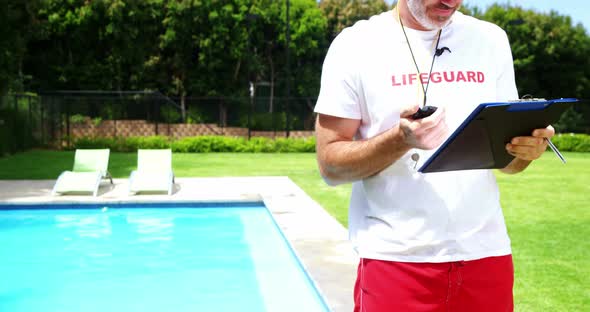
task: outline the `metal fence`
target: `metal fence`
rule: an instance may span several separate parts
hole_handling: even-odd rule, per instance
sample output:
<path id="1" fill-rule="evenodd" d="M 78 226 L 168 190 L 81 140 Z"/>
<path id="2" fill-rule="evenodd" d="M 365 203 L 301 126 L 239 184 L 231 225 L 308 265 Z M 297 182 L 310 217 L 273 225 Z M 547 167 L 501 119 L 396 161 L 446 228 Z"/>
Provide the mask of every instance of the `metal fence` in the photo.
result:
<path id="1" fill-rule="evenodd" d="M 37 96 L 26 94 L 15 95 L 0 97 L 0 156 L 7 153 L 11 153 L 28 149 L 39 145 L 43 137 L 45 136 L 43 122 L 43 116 L 44 112 Z"/>
<path id="2" fill-rule="evenodd" d="M 81 137 L 121 137 L 162 135 L 176 138 L 188 136 L 210 135 L 283 137 L 297 137 L 313 135 L 315 115 L 313 111 L 316 98 L 290 98 L 261 96 L 257 97 L 201 97 L 169 98 L 158 92 L 140 91 L 105 92 L 101 91 L 56 91 L 37 94 L 13 94 L 0 98 L 0 155 L 39 146 L 50 146 L 55 148 L 70 147 L 73 141 Z M 554 125 L 559 132 L 590 133 L 590 111 L 588 103 L 580 103 L 572 111 L 562 115 L 562 119 Z"/>
<path id="3" fill-rule="evenodd" d="M 13 131 L 30 134 L 33 144 L 57 147 L 70 146 L 74 139 L 84 136 L 138 136 L 161 135 L 177 137 L 201 135 L 226 135 L 250 137 L 255 136 L 286 137 L 308 135 L 313 131 L 315 115 L 313 111 L 316 98 L 254 97 L 200 97 L 170 98 L 156 91 L 128 91 L 114 92 L 92 91 L 53 91 L 40 93 L 39 95 L 11 94 L 0 99 L 0 109 L 10 109 L 20 116 L 19 125 L 12 126 Z"/>

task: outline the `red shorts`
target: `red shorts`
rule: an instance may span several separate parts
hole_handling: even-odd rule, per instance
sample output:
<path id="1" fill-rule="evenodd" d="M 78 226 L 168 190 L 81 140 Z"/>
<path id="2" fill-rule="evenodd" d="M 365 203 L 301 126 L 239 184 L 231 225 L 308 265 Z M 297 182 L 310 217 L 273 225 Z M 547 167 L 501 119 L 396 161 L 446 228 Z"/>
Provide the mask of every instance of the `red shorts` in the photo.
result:
<path id="1" fill-rule="evenodd" d="M 408 312 L 416 311 L 449 312 L 480 312 L 491 311 L 496 312 L 513 311 L 513 287 L 514 275 L 512 255 L 485 258 L 471 261 L 465 261 L 441 263 L 416 263 L 396 262 L 367 259 L 361 259 L 358 268 L 358 272 L 354 292 L 355 312 L 401 311 Z"/>

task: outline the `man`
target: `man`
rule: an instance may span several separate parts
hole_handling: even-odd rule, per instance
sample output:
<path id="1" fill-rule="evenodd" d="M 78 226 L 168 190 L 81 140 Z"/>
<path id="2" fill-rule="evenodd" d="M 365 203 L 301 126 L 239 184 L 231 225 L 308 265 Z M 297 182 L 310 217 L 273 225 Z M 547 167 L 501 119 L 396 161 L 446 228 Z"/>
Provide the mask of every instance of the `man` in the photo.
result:
<path id="1" fill-rule="evenodd" d="M 318 114 L 316 126 L 318 163 L 322 176 L 331 185 L 353 182 L 349 214 L 350 238 L 361 259 L 354 291 L 355 311 L 513 311 L 513 266 L 509 239 L 500 205 L 498 188 L 492 170 L 472 170 L 422 174 L 416 170 L 479 103 L 517 99 L 512 57 L 506 33 L 497 26 L 456 12 L 463 0 L 400 0 L 394 10 L 380 14 L 344 30 L 332 43 L 323 66 L 321 90 L 315 110 Z M 555 135 L 552 127 L 534 130 L 531 136 L 514 138 L 505 148 L 515 159 L 501 172 L 516 173 L 525 169 L 531 161 L 540 157 L 547 147 L 544 139 Z M 423 105 L 439 107 L 431 116 L 420 119 L 410 117 Z"/>

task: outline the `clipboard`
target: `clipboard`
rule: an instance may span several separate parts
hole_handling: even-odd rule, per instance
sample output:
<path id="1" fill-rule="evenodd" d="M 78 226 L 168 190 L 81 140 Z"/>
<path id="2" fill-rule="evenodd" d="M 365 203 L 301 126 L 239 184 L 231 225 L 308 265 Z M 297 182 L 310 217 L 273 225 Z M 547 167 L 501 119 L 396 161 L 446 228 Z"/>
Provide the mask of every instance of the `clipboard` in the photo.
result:
<path id="1" fill-rule="evenodd" d="M 490 103 L 483 103 L 477 106 L 473 111 L 452 134 L 418 170 L 423 173 L 478 169 L 494 169 L 503 168 L 515 158 L 506 151 L 505 146 L 512 138 L 519 136 L 530 136 L 534 129 L 543 128 L 558 121 L 562 113 L 579 101 L 574 98 L 562 98 L 553 100 L 537 99 L 529 99 L 506 102 Z"/>

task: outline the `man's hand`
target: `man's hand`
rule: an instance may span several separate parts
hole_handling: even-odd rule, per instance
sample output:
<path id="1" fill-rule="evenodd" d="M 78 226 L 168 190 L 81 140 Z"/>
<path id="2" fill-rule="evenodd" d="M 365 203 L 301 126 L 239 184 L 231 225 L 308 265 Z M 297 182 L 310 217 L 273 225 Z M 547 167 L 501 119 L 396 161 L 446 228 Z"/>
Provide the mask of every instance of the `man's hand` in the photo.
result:
<path id="1" fill-rule="evenodd" d="M 410 146 L 416 148 L 427 150 L 433 149 L 440 145 L 446 139 L 449 130 L 445 120 L 445 112 L 444 108 L 438 108 L 431 116 L 421 119 L 414 120 L 409 117 L 418 110 L 418 106 L 413 106 L 405 109 L 401 112 L 399 125 L 401 130 L 404 135 L 404 141 Z"/>
<path id="2" fill-rule="evenodd" d="M 545 152 L 547 145 L 545 138 L 549 139 L 554 136 L 555 132 L 554 128 L 551 125 L 543 129 L 536 129 L 532 132 L 532 136 L 518 137 L 513 138 L 506 146 L 507 153 L 516 157 L 506 167 L 501 169 L 501 171 L 508 174 L 512 174 L 520 172 L 527 168 L 531 161 L 538 159 Z"/>
<path id="3" fill-rule="evenodd" d="M 547 148 L 547 143 L 545 138 L 549 139 L 554 136 L 555 132 L 554 128 L 551 125 L 543 129 L 536 129 L 532 132 L 532 136 L 514 137 L 506 146 L 507 152 L 519 159 L 531 161 L 540 158 Z"/>

